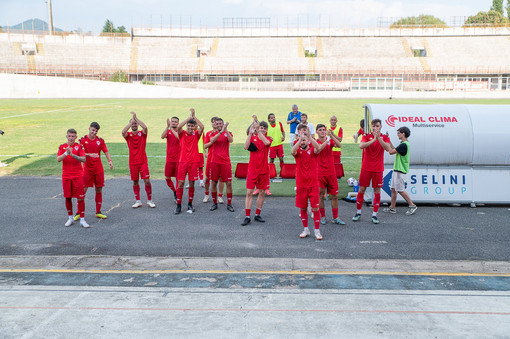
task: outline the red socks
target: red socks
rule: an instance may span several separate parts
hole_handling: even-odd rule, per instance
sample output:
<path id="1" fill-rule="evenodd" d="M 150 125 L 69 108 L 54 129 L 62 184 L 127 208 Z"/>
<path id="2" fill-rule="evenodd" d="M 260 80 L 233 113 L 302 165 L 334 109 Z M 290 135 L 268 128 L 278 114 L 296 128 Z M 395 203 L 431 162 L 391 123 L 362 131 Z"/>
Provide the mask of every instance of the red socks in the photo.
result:
<path id="1" fill-rule="evenodd" d="M 321 208 L 319 209 L 321 217 L 326 217 L 325 208 Z"/>
<path id="2" fill-rule="evenodd" d="M 250 217 L 251 213 L 251 209 L 245 209 L 245 213 L 246 217 Z"/>
<path id="3" fill-rule="evenodd" d="M 65 205 L 69 216 L 72 216 L 73 214 L 72 198 L 65 198 Z"/>
<path id="4" fill-rule="evenodd" d="M 150 183 L 149 185 L 145 185 L 145 189 L 147 196 L 147 198 L 149 201 L 152 200 L 152 186 Z"/>
<path id="5" fill-rule="evenodd" d="M 374 193 L 373 211 L 375 213 L 377 213 L 380 206 L 381 196 L 381 194 L 379 193 Z"/>
<path id="6" fill-rule="evenodd" d="M 358 191 L 356 202 L 356 206 L 357 210 L 361 210 L 362 208 L 363 203 L 364 199 L 364 194 L 359 192 Z"/>
<path id="7" fill-rule="evenodd" d="M 176 191 L 176 189 L 171 178 L 167 179 L 166 180 L 167 185 L 172 191 Z"/>
<path id="8" fill-rule="evenodd" d="M 102 202 L 102 193 L 96 192 L 95 196 L 96 208 L 96 214 L 100 212 L 101 212 Z"/>
<path id="9" fill-rule="evenodd" d="M 133 188 L 134 193 L 135 197 L 135 198 L 137 201 L 140 200 L 140 186 L 138 185 L 134 185 Z"/>
<path id="10" fill-rule="evenodd" d="M 301 209 L 300 212 L 301 219 L 303 226 L 304 227 L 308 227 L 308 216 L 307 209 Z"/>
<path id="11" fill-rule="evenodd" d="M 182 201 L 183 192 L 183 188 L 177 188 L 176 192 L 177 194 L 177 204 L 179 204 L 180 205 Z"/>
<path id="12" fill-rule="evenodd" d="M 233 194 L 231 193 L 227 193 L 227 204 L 230 205 L 232 201 L 232 198 Z"/>
<path id="13" fill-rule="evenodd" d="M 261 214 L 261 209 L 257 208 L 255 214 L 256 216 Z"/>
<path id="14" fill-rule="evenodd" d="M 190 186 L 188 190 L 188 203 L 192 203 L 193 201 L 195 188 Z"/>
<path id="15" fill-rule="evenodd" d="M 217 192 L 211 192 L 212 199 L 214 204 L 217 204 Z"/>
<path id="16" fill-rule="evenodd" d="M 81 218 L 84 218 L 85 204 L 85 203 L 84 199 L 78 199 L 77 204 L 78 213 L 79 213 Z"/>
<path id="17" fill-rule="evenodd" d="M 314 225 L 316 230 L 319 229 L 320 225 L 320 212 L 318 211 L 312 211 L 313 215 Z"/>
<path id="18" fill-rule="evenodd" d="M 334 219 L 338 218 L 338 208 L 332 208 L 332 212 L 333 218 Z"/>

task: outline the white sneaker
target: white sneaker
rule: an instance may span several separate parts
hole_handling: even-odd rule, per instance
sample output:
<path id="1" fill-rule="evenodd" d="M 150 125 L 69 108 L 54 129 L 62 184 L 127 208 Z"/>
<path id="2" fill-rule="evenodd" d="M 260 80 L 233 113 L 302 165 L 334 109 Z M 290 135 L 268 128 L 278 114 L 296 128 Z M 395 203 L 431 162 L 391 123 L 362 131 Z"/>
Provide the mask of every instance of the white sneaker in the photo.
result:
<path id="1" fill-rule="evenodd" d="M 321 234 L 319 229 L 315 229 L 315 236 L 317 240 L 322 240 L 323 238 Z"/>
<path id="2" fill-rule="evenodd" d="M 303 231 L 300 235 L 300 238 L 304 238 L 310 235 L 310 232 L 308 227 L 305 227 Z"/>
<path id="3" fill-rule="evenodd" d="M 69 218 L 67 222 L 65 224 L 66 227 L 70 227 L 74 222 L 74 220 L 73 216 L 69 216 Z"/>
<path id="4" fill-rule="evenodd" d="M 132 204 L 132 208 L 137 208 L 142 206 L 142 204 L 140 200 L 137 200 L 133 206 Z"/>
<path id="5" fill-rule="evenodd" d="M 85 228 L 89 228 L 91 226 L 83 219 L 80 220 L 80 225 Z"/>
<path id="6" fill-rule="evenodd" d="M 156 207 L 155 203 L 151 200 L 149 200 L 148 202 L 147 200 L 147 205 L 152 208 L 155 208 Z"/>
<path id="7" fill-rule="evenodd" d="M 206 195 L 205 197 L 204 195 L 203 203 L 207 203 L 208 202 L 210 197 L 208 196 L 210 195 Z"/>
<path id="8" fill-rule="evenodd" d="M 218 196 L 217 200 L 219 204 L 224 204 L 224 202 L 222 198 L 223 197 Z"/>
<path id="9" fill-rule="evenodd" d="M 200 180 L 200 187 L 205 188 L 205 185 L 203 180 Z"/>

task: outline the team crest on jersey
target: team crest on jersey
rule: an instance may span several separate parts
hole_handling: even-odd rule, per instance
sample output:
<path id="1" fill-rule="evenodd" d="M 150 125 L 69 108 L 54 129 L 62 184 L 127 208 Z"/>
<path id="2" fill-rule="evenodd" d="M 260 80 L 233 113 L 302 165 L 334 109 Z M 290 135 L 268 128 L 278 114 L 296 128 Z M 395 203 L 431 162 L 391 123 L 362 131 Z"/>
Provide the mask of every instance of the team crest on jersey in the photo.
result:
<path id="1" fill-rule="evenodd" d="M 100 145 L 100 141 L 96 141 L 97 145 L 99 146 Z"/>
<path id="2" fill-rule="evenodd" d="M 136 135 L 141 136 L 141 132 L 137 132 L 139 133 Z"/>
<path id="3" fill-rule="evenodd" d="M 227 133 L 225 131 L 224 136 L 227 137 Z"/>
<path id="4" fill-rule="evenodd" d="M 76 151 L 80 148 L 77 146 L 74 147 Z"/>
<path id="5" fill-rule="evenodd" d="M 307 154 L 309 154 L 310 156 L 311 152 L 310 149 L 309 151 L 308 149 Z"/>

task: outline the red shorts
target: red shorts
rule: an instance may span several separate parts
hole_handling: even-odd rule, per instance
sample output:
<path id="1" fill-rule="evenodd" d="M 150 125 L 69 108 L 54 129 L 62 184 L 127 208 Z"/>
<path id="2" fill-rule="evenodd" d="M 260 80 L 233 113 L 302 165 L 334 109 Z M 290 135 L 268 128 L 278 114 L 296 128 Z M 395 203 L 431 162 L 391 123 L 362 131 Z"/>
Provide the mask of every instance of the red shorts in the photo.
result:
<path id="1" fill-rule="evenodd" d="M 197 158 L 197 162 L 198 166 L 197 168 L 203 168 L 204 166 L 204 155 L 203 153 L 199 153 Z"/>
<path id="2" fill-rule="evenodd" d="M 269 189 L 270 186 L 269 173 L 252 175 L 249 172 L 246 181 L 246 188 L 249 189 L 255 189 L 256 186 L 259 190 L 264 190 Z"/>
<path id="3" fill-rule="evenodd" d="M 320 188 L 326 189 L 327 187 L 327 193 L 333 195 L 338 195 L 339 191 L 338 182 L 336 175 L 332 174 L 333 175 L 325 176 L 319 176 L 319 184 Z"/>
<path id="4" fill-rule="evenodd" d="M 232 180 L 232 175 L 231 164 L 227 164 L 211 163 L 210 166 L 210 179 L 213 181 L 218 182 L 221 177 L 221 182 L 231 182 Z"/>
<path id="5" fill-rule="evenodd" d="M 129 165 L 131 180 L 136 181 L 134 180 L 139 180 L 139 177 L 143 178 L 141 179 L 146 179 L 150 178 L 149 168 L 148 167 L 148 163 L 142 163 L 140 164 L 135 164 Z"/>
<path id="6" fill-rule="evenodd" d="M 84 171 L 83 181 L 84 185 L 84 187 L 104 187 L 104 172 L 103 172 L 96 174 L 91 174 L 86 171 Z"/>
<path id="7" fill-rule="evenodd" d="M 369 183 L 372 182 L 372 186 L 373 188 L 382 187 L 383 185 L 383 172 L 376 172 L 366 171 L 362 169 L 360 173 L 359 182 L 359 186 L 367 187 L 371 184 Z"/>
<path id="8" fill-rule="evenodd" d="M 334 164 L 342 163 L 341 162 L 341 151 L 332 151 L 332 153 L 334 160 Z"/>
<path id="9" fill-rule="evenodd" d="M 166 162 L 165 167 L 165 177 L 169 178 L 172 177 L 177 177 L 178 172 L 179 162 Z"/>
<path id="10" fill-rule="evenodd" d="M 80 177 L 70 178 L 62 178 L 63 192 L 64 197 L 67 198 L 74 198 L 83 199 L 85 195 L 84 193 L 83 178 L 81 175 Z"/>
<path id="11" fill-rule="evenodd" d="M 269 158 L 273 159 L 277 157 L 280 158 L 280 157 L 284 157 L 284 153 L 283 144 L 278 146 L 272 147 L 270 147 L 269 152 Z"/>
<path id="12" fill-rule="evenodd" d="M 295 206 L 301 209 L 306 209 L 308 206 L 308 200 L 310 200 L 310 204 L 311 208 L 319 208 L 319 187 L 315 186 L 316 187 L 297 187 L 296 192 L 296 201 Z"/>
<path id="13" fill-rule="evenodd" d="M 180 162 L 178 167 L 178 171 L 177 180 L 182 181 L 186 180 L 186 176 L 188 177 L 188 181 L 194 181 L 198 180 L 198 163 L 196 162 Z"/>

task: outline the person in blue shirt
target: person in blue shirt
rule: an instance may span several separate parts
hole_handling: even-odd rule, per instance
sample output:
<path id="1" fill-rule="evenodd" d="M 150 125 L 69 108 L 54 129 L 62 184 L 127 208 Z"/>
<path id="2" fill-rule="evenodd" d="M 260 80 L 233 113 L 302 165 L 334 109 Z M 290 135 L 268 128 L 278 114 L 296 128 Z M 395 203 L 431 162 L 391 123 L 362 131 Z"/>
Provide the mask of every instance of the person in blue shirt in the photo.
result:
<path id="1" fill-rule="evenodd" d="M 297 126 L 301 123 L 301 113 L 302 112 L 298 111 L 298 107 L 295 103 L 292 107 L 292 111 L 289 114 L 287 120 L 287 124 L 291 125 L 290 126 L 290 129 L 289 140 L 291 148 L 293 147 L 295 138 L 295 134 Z"/>

